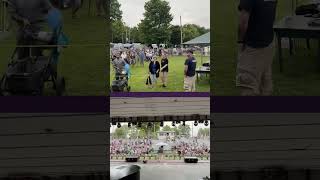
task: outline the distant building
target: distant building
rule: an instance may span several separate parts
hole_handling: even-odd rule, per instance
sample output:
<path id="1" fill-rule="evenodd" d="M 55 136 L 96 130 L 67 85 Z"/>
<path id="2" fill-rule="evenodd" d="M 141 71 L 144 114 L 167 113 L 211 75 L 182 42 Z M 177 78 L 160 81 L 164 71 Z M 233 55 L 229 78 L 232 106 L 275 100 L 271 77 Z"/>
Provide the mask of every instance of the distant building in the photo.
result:
<path id="1" fill-rule="evenodd" d="M 175 139 L 175 132 L 173 131 L 161 131 L 159 132 L 158 133 L 158 139 L 161 140 L 167 140 L 172 139 L 170 140 Z"/>

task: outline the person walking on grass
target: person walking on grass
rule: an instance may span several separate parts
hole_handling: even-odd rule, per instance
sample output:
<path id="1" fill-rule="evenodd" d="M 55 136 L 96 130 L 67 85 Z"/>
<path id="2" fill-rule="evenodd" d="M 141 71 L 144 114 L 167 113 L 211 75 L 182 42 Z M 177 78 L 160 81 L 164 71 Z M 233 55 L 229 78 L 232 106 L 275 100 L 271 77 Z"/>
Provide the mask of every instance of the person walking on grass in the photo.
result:
<path id="1" fill-rule="evenodd" d="M 245 96 L 250 96 L 271 95 L 273 90 L 272 79 L 272 75 L 273 47 L 272 43 L 274 38 L 273 27 L 276 15 L 277 0 L 240 0 L 239 9 L 239 22 L 238 47 L 239 45 L 238 54 L 237 70 L 236 79 L 236 86 L 240 92 L 240 95 Z"/>
<path id="2" fill-rule="evenodd" d="M 8 0 L 8 12 L 12 20 L 16 22 L 18 27 L 17 28 L 17 32 L 16 36 L 17 40 L 17 45 L 31 45 L 30 39 L 26 35 L 26 29 L 29 32 L 36 33 L 40 32 L 43 28 L 43 24 L 46 19 L 49 12 L 53 7 L 49 0 Z M 22 47 L 17 50 L 18 58 L 21 59 L 27 57 L 30 52 L 29 48 Z M 40 55 L 40 51 L 39 48 L 31 48 L 31 53 L 34 55 Z"/>
<path id="3" fill-rule="evenodd" d="M 106 15 L 107 9 L 108 8 L 107 5 L 107 1 L 105 0 L 96 0 L 97 15 L 98 16 L 102 16 L 102 10 L 103 10 L 105 15 Z"/>
<path id="4" fill-rule="evenodd" d="M 79 15 L 77 13 L 81 7 L 82 1 L 83 0 L 71 0 L 72 12 L 72 18 L 74 19 L 79 17 Z"/>
<path id="5" fill-rule="evenodd" d="M 188 50 L 187 53 L 187 58 L 185 62 L 184 75 L 184 88 L 185 92 L 195 92 L 196 90 L 196 69 L 197 61 L 194 56 L 192 50 Z"/>
<path id="6" fill-rule="evenodd" d="M 160 74 L 163 86 L 162 84 L 162 87 L 167 87 L 167 83 L 169 68 L 169 64 L 167 56 L 167 54 L 163 52 L 163 55 L 161 61 L 161 65 Z"/>
<path id="7" fill-rule="evenodd" d="M 158 156 L 159 158 L 158 159 L 160 163 L 163 159 L 164 155 L 164 147 L 162 146 L 161 145 L 158 151 Z"/>
<path id="8" fill-rule="evenodd" d="M 151 80 L 151 84 L 149 84 L 149 88 L 153 88 L 155 87 L 157 83 L 157 79 L 159 76 L 160 67 L 160 63 L 158 62 L 156 57 L 154 56 L 151 60 L 149 66 L 149 76 Z"/>
<path id="9" fill-rule="evenodd" d="M 125 70 L 126 63 L 127 62 L 120 57 L 120 53 L 118 51 L 115 56 L 115 58 L 112 62 L 112 64 L 115 70 L 115 76 L 116 80 L 120 80 L 121 79 L 121 75 L 124 70 Z"/>
<path id="10" fill-rule="evenodd" d="M 140 64 L 144 67 L 144 63 L 146 59 L 146 57 L 144 49 L 142 49 L 139 53 Z"/>

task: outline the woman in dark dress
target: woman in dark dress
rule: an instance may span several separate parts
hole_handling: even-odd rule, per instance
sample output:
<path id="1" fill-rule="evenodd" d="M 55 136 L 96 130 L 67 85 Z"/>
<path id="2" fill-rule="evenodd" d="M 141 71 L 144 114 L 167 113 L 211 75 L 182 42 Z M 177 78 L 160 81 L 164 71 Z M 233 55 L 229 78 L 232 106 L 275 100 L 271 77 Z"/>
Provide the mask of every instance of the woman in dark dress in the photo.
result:
<path id="1" fill-rule="evenodd" d="M 160 63 L 158 62 L 156 57 L 154 56 L 151 60 L 149 66 L 149 76 L 151 80 L 151 86 L 149 83 L 149 88 L 154 88 L 156 86 L 157 82 L 157 78 L 159 77 L 160 67 Z"/>
<path id="2" fill-rule="evenodd" d="M 161 77 L 162 85 L 163 83 L 162 87 L 167 87 L 167 81 L 168 77 L 169 67 L 168 68 L 169 64 L 168 59 L 166 53 L 163 52 L 161 63 L 160 75 Z"/>

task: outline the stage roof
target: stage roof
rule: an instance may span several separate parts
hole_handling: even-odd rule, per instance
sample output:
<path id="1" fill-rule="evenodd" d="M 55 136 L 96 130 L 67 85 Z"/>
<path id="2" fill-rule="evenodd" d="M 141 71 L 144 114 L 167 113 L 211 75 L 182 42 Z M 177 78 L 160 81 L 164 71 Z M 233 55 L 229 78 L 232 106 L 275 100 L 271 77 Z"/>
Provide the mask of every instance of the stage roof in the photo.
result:
<path id="1" fill-rule="evenodd" d="M 187 120 L 204 119 L 208 119 L 210 115 L 210 97 L 159 97 L 137 98 L 131 98 L 110 98 L 110 110 L 111 120 L 120 122 L 135 121 L 154 121 Z"/>
<path id="2" fill-rule="evenodd" d="M 196 37 L 196 38 L 182 44 L 185 45 L 210 45 L 210 32 L 207 33 L 202 35 L 198 37 Z"/>

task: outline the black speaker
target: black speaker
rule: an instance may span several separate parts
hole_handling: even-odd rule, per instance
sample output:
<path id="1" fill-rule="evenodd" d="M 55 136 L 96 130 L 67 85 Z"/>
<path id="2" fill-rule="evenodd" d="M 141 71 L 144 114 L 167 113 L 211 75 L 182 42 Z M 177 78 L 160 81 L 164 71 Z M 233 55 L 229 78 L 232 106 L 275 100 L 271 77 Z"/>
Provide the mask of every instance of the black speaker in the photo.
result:
<path id="1" fill-rule="evenodd" d="M 196 157 L 185 157 L 184 160 L 185 163 L 198 163 L 198 158 Z"/>
<path id="2" fill-rule="evenodd" d="M 138 157 L 126 157 L 126 162 L 138 162 Z"/>

